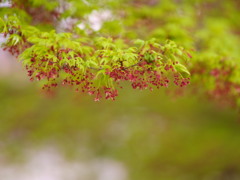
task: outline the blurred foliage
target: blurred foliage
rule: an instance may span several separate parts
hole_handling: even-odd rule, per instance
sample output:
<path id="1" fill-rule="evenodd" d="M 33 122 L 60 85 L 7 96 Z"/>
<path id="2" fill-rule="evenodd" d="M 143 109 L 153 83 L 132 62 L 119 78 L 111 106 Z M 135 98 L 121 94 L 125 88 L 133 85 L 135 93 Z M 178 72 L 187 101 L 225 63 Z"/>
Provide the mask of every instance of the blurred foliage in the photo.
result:
<path id="1" fill-rule="evenodd" d="M 237 113 L 230 110 L 217 108 L 211 103 L 204 101 L 199 101 L 198 97 L 190 97 L 183 96 L 174 100 L 170 100 L 163 91 L 144 92 L 140 92 L 129 89 L 122 90 L 119 100 L 115 102 L 110 101 L 92 102 L 89 96 L 83 96 L 72 94 L 70 89 L 61 88 L 54 97 L 39 96 L 36 88 L 29 84 L 22 85 L 1 81 L 0 127 L 1 145 L 1 152 L 12 158 L 16 158 L 26 149 L 50 144 L 58 147 L 71 159 L 77 157 L 88 159 L 96 157 L 108 157 L 119 160 L 125 164 L 129 172 L 129 179 L 232 179 L 238 179 L 240 175 L 239 163 L 240 159 L 240 138 L 239 123 L 236 119 Z"/>

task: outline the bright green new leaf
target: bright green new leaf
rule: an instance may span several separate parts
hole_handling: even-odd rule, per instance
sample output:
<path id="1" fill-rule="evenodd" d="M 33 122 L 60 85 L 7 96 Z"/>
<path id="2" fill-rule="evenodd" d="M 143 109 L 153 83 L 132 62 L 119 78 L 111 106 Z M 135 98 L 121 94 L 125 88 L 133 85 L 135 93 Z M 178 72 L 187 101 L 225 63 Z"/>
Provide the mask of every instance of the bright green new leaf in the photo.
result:
<path id="1" fill-rule="evenodd" d="M 181 64 L 177 64 L 174 66 L 177 72 L 178 72 L 185 78 L 190 76 L 190 72 L 188 71 L 186 67 Z"/>

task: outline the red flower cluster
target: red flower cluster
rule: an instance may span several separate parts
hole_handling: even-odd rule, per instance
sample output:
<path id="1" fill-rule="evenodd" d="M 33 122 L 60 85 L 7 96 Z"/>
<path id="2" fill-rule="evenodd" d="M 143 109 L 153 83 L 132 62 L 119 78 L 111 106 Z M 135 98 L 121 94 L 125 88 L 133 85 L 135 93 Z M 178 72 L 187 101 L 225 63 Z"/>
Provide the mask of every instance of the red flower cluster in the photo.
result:
<path id="1" fill-rule="evenodd" d="M 198 63 L 192 70 L 192 75 L 202 79 L 202 81 L 197 81 L 202 83 L 198 85 L 201 87 L 205 87 L 205 84 L 207 84 L 211 83 L 211 88 L 208 87 L 206 91 L 207 97 L 214 100 L 219 103 L 218 104 L 218 105 L 229 106 L 236 106 L 237 104 L 237 100 L 240 94 L 240 87 L 239 83 L 233 82 L 231 77 L 234 76 L 235 71 L 235 67 L 231 67 L 222 63 L 219 68 L 210 69 L 205 64 L 201 63 L 202 64 Z M 209 79 L 212 82 L 208 82 Z"/>
<path id="2" fill-rule="evenodd" d="M 176 85 L 181 87 L 189 84 L 189 78 L 183 78 L 174 68 L 175 63 L 163 63 L 157 60 L 148 60 L 141 55 L 138 63 L 125 68 L 121 62 L 110 69 L 107 69 L 87 67 L 84 71 L 76 65 L 70 65 L 71 63 L 66 62 L 66 57 L 68 53 L 71 53 L 72 49 L 57 49 L 52 46 L 48 48 L 48 53 L 55 53 L 55 60 L 49 55 L 39 55 L 33 51 L 30 55 L 30 61 L 26 64 L 27 73 L 31 81 L 36 80 L 45 80 L 46 82 L 42 89 L 49 91 L 54 88 L 60 85 L 69 86 L 73 86 L 77 92 L 87 93 L 90 95 L 95 95 L 95 101 L 98 101 L 102 98 L 114 100 L 117 95 L 118 97 L 118 87 L 122 88 L 120 84 L 121 82 L 126 81 L 130 82 L 133 89 L 139 89 L 141 90 L 146 89 L 153 90 L 153 88 L 168 87 L 170 81 L 169 78 L 173 80 Z M 30 43 L 26 42 L 25 37 L 21 35 L 20 27 L 12 27 L 11 33 L 17 33 L 21 37 L 23 41 L 13 46 L 6 46 L 5 50 L 8 50 L 10 53 L 19 55 L 23 50 L 30 46 Z M 73 56 L 67 57 L 67 61 L 74 62 L 73 58 L 82 58 L 85 56 L 75 52 Z M 102 74 L 99 75 L 98 71 L 102 71 Z"/>
<path id="3" fill-rule="evenodd" d="M 237 98 L 240 94 L 239 88 L 239 84 L 231 82 L 230 79 L 233 73 L 233 69 L 225 67 L 221 67 L 223 68 L 216 68 L 212 70 L 211 70 L 210 74 L 215 78 L 215 86 L 213 90 L 211 90 L 208 92 L 209 94 L 212 98 L 221 102 L 223 102 L 223 104 L 228 104 L 232 106 L 235 106 L 236 104 L 236 100 Z"/>
<path id="4" fill-rule="evenodd" d="M 77 92 L 87 93 L 90 95 L 95 95 L 95 101 L 99 101 L 101 98 L 110 99 L 114 100 L 118 93 L 117 87 L 121 87 L 119 82 L 127 81 L 131 83 L 132 88 L 141 90 L 146 89 L 153 90 L 154 87 L 158 88 L 163 87 L 168 87 L 170 81 L 166 75 L 165 76 L 166 72 L 173 74 L 174 82 L 177 85 L 181 87 L 189 84 L 189 79 L 182 78 L 174 69 L 172 65 L 167 64 L 161 69 L 164 69 L 165 73 L 154 68 L 154 65 L 145 61 L 141 61 L 137 64 L 131 67 L 126 68 L 122 66 L 118 67 L 115 67 L 111 70 L 106 68 L 105 75 L 110 81 L 114 82 L 114 87 L 112 86 L 110 87 L 105 84 L 100 85 L 94 82 L 97 80 L 96 73 L 99 69 L 93 69 L 89 68 L 85 73 L 81 73 L 80 69 L 76 67 L 67 65 L 60 67 L 59 63 L 53 63 L 51 59 L 48 59 L 48 56 L 43 57 L 41 60 L 37 60 L 34 55 L 31 59 L 31 65 L 26 67 L 30 80 L 39 80 L 46 79 L 48 83 L 43 86 L 43 89 L 48 90 L 52 88 L 57 87 L 59 84 L 71 86 L 74 86 Z M 66 78 L 61 79 L 60 73 L 64 72 L 66 74 Z M 158 68 L 161 65 L 155 64 Z"/>

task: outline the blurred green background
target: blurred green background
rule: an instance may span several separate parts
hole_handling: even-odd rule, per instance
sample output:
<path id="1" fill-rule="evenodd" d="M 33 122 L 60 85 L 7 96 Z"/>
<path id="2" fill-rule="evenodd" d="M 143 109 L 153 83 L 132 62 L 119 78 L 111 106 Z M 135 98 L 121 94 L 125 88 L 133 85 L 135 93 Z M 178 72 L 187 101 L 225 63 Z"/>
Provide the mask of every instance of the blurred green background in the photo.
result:
<path id="1" fill-rule="evenodd" d="M 227 179 L 232 180 L 240 178 L 240 129 L 237 112 L 230 109 L 221 108 L 200 97 L 188 94 L 178 97 L 166 94 L 165 90 L 155 91 L 139 91 L 128 88 L 121 90 L 117 101 L 106 101 L 94 102 L 91 96 L 81 96 L 67 88 L 59 88 L 55 95 L 49 96 L 44 95 L 34 83 L 6 76 L 0 80 L 0 139 L 1 157 L 8 161 L 24 163 L 24 152 L 32 148 L 46 147 L 50 145 L 58 149 L 64 157 L 73 161 L 78 158 L 85 160 L 100 158 L 110 158 L 122 163 L 127 171 L 128 179 L 144 180 L 149 179 L 155 180 L 186 179 Z M 25 72 L 18 72 L 17 77 L 25 76 Z"/>

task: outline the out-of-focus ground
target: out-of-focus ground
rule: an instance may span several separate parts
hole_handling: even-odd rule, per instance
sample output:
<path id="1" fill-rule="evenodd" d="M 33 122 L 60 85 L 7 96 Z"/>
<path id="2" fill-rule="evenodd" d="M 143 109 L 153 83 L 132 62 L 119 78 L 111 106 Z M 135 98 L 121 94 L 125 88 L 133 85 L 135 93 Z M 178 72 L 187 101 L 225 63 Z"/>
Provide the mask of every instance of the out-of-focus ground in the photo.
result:
<path id="1" fill-rule="evenodd" d="M 89 180 L 93 179 L 100 180 L 126 180 L 127 176 L 126 170 L 124 166 L 120 163 L 111 159 L 104 158 L 98 159 L 97 158 L 90 161 L 81 161 L 81 159 L 75 159 L 74 161 L 70 161 L 65 158 L 59 153 L 57 149 L 53 148 L 49 145 L 47 148 L 43 148 L 35 150 L 27 150 L 25 162 L 17 163 L 14 164 L 7 161 L 2 161 L 0 164 L 0 175 L 2 179 L 9 180 L 15 180 L 16 178 L 19 180 L 63 180 L 68 179 L 72 180 L 79 179 Z"/>

